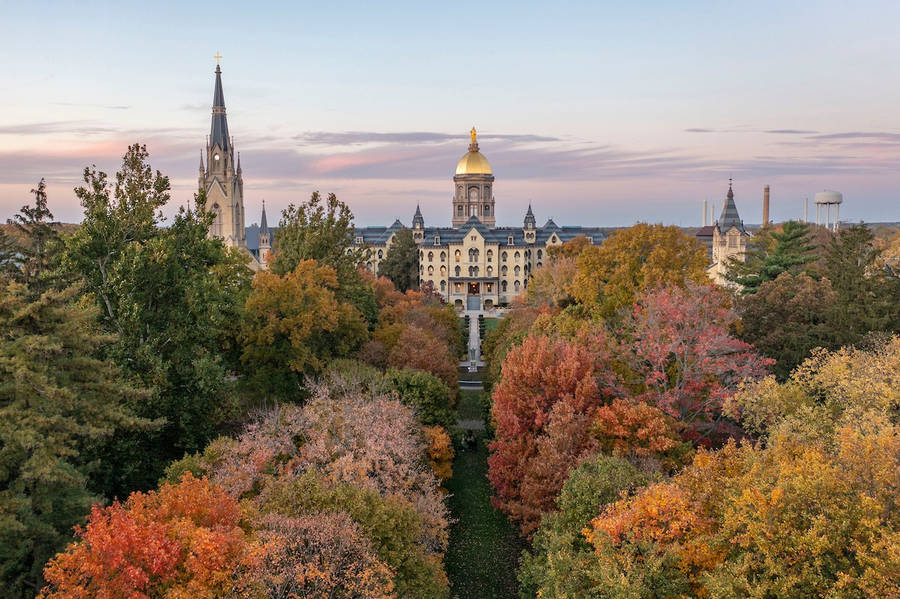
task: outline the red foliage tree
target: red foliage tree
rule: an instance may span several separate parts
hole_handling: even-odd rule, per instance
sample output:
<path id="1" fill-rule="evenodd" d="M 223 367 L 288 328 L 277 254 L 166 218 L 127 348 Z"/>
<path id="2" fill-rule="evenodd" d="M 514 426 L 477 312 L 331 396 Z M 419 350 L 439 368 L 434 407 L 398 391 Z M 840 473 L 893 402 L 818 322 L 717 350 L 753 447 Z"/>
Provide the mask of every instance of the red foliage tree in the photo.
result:
<path id="1" fill-rule="evenodd" d="M 680 422 L 686 439 L 705 444 L 714 443 L 723 433 L 732 432 L 722 421 L 722 402 L 734 393 L 742 380 L 761 378 L 775 361 L 757 355 L 750 345 L 733 337 L 728 330 L 737 318 L 723 292 L 710 286 L 689 284 L 686 288 L 661 288 L 645 293 L 639 297 L 622 338 L 623 353 L 641 382 L 642 390 L 635 398 L 656 406 Z"/>
<path id="2" fill-rule="evenodd" d="M 395 368 L 406 368 L 428 372 L 434 375 L 443 381 L 451 391 L 451 395 L 455 398 L 458 385 L 458 363 L 451 354 L 447 344 L 443 342 L 427 331 L 414 326 L 410 326 L 403 330 L 388 357 L 388 365 Z"/>
<path id="3" fill-rule="evenodd" d="M 239 586 L 238 573 L 253 565 L 258 553 L 239 526 L 240 514 L 238 503 L 221 488 L 186 473 L 178 484 L 164 484 L 159 491 L 132 494 L 124 505 L 117 502 L 106 508 L 94 506 L 85 528 L 78 528 L 76 534 L 81 539 L 49 562 L 44 575 L 49 584 L 40 595 L 44 599 L 116 598 L 143 599 L 153 597 L 215 598 L 231 593 Z"/>
<path id="4" fill-rule="evenodd" d="M 531 335 L 521 345 L 510 350 L 503 364 L 501 382 L 494 387 L 492 413 L 496 428 L 496 437 L 490 447 L 492 454 L 489 458 L 489 478 L 495 492 L 494 505 L 522 523 L 525 532 L 532 530 L 541 510 L 547 508 L 549 496 L 556 494 L 566 476 L 547 477 L 547 468 L 542 475 L 540 465 L 530 463 L 540 454 L 558 469 L 566 462 L 569 467 L 577 460 L 581 445 L 588 441 L 586 434 L 579 433 L 576 437 L 567 441 L 569 445 L 564 453 L 551 441 L 541 454 L 539 440 L 546 432 L 556 405 L 562 402 L 567 408 L 557 408 L 560 429 L 586 431 L 586 422 L 596 409 L 621 392 L 617 377 L 612 369 L 605 336 L 600 332 L 584 333 L 572 340 Z M 542 480 L 546 487 L 538 496 L 530 492 L 540 486 L 532 483 L 523 488 L 525 479 L 532 481 Z"/>

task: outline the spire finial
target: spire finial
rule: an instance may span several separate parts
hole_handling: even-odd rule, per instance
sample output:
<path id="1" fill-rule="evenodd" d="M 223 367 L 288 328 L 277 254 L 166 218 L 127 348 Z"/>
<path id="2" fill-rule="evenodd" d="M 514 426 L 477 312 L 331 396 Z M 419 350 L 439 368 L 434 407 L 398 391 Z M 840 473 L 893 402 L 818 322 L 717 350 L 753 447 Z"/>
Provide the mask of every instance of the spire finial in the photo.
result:
<path id="1" fill-rule="evenodd" d="M 217 63 L 217 67 L 219 66 L 222 55 L 217 51 L 213 58 L 215 58 Z"/>
<path id="2" fill-rule="evenodd" d="M 473 126 L 470 132 L 471 140 L 472 144 L 477 142 L 477 132 L 475 127 Z"/>
<path id="3" fill-rule="evenodd" d="M 479 149 L 477 141 L 477 132 L 475 127 L 473 126 L 470 132 L 471 141 L 469 145 L 469 152 L 477 152 Z"/>

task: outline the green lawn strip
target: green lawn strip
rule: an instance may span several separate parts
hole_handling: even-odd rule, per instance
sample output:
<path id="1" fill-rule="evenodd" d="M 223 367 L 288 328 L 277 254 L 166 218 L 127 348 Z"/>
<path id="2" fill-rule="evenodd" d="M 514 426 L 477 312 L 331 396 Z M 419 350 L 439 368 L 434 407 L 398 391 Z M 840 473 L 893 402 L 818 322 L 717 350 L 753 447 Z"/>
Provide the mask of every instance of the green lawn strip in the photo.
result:
<path id="1" fill-rule="evenodd" d="M 480 400 L 481 391 L 460 390 L 457 406 L 458 418 L 461 420 L 482 420 L 482 414 Z"/>
<path id="2" fill-rule="evenodd" d="M 473 451 L 458 447 L 453 476 L 445 485 L 451 494 L 449 504 L 452 515 L 456 521 L 451 530 L 449 547 L 444 561 L 451 584 L 451 596 L 456 599 L 514 599 L 518 597 L 516 576 L 519 556 L 524 546 L 505 516 L 490 505 L 490 488 L 487 478 L 487 450 L 482 433 L 478 433 L 477 447 Z M 461 418 L 480 418 L 478 392 L 462 391 L 459 408 Z"/>

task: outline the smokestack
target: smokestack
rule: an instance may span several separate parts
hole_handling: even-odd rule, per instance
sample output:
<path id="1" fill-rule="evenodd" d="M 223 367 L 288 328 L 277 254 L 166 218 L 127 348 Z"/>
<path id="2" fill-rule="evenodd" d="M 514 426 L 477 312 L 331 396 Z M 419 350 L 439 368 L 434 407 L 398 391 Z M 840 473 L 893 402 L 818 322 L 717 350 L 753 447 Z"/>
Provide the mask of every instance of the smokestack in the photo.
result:
<path id="1" fill-rule="evenodd" d="M 705 227 L 707 226 L 707 218 L 708 210 L 707 208 L 708 204 L 706 199 L 704 199 L 703 202 L 703 211 L 702 226 Z"/>
<path id="2" fill-rule="evenodd" d="M 803 216 L 804 223 L 808 223 L 808 196 L 806 196 L 804 200 L 804 218 Z"/>
<path id="3" fill-rule="evenodd" d="M 764 186 L 763 211 L 763 215 L 762 226 L 764 227 L 768 226 L 769 222 L 770 195 L 770 188 L 768 184 Z"/>

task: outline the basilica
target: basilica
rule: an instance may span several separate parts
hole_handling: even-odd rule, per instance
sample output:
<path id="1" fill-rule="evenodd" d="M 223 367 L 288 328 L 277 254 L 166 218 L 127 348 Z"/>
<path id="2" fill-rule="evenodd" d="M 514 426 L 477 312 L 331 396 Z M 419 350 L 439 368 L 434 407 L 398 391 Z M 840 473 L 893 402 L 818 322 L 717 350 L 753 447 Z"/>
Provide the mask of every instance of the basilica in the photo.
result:
<path id="1" fill-rule="evenodd" d="M 598 245 L 606 236 L 600 229 L 558 225 L 551 219 L 539 227 L 530 204 L 520 227 L 496 227 L 494 177 L 490 163 L 480 151 L 476 132 L 473 127 L 468 150 L 458 161 L 453 179 L 450 226 L 427 226 L 418 205 L 412 218 L 411 229 L 419 249 L 419 284 L 432 286 L 445 300 L 460 309 L 485 310 L 507 304 L 527 287 L 530 273 L 547 259 L 547 249 L 583 235 Z M 206 205 L 215 216 L 208 235 L 222 238 L 226 245 L 247 252 L 251 269 L 264 270 L 273 244 L 264 205 L 259 226 L 245 227 L 242 169 L 239 155 L 229 134 L 222 84 L 221 69 L 217 63 L 210 132 L 205 149 L 201 156 L 198 184 L 206 195 Z M 356 228 L 352 243 L 366 250 L 367 256 L 364 267 L 375 273 L 389 251 L 396 233 L 406 226 L 398 220 L 390 226 Z"/>

